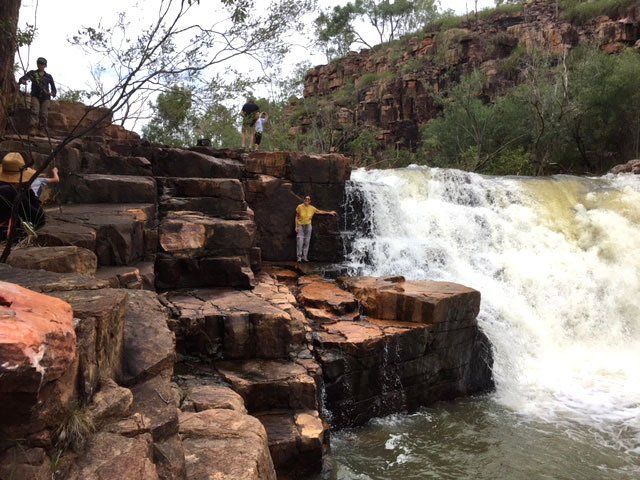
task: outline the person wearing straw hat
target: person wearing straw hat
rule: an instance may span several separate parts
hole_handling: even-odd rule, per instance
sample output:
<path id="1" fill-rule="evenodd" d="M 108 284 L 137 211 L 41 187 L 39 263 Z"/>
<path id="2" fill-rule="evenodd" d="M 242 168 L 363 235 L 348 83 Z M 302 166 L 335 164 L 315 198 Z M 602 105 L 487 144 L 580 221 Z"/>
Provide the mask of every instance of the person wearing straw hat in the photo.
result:
<path id="1" fill-rule="evenodd" d="M 5 155 L 0 166 L 0 240 L 4 240 L 10 235 L 11 231 L 15 229 L 18 238 L 23 237 L 45 224 L 45 215 L 40 201 L 31 188 L 22 191 L 22 197 L 17 212 L 17 218 L 12 218 L 12 210 L 19 193 L 20 185 L 30 180 L 35 173 L 34 169 L 27 167 L 21 153 L 12 152 Z"/>

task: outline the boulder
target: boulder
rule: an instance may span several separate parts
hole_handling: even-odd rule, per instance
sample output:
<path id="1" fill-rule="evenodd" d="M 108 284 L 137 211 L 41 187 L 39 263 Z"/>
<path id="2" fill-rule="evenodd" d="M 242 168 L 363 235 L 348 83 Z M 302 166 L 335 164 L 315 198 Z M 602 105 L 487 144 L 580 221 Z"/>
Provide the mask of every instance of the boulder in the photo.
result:
<path id="1" fill-rule="evenodd" d="M 156 203 L 156 184 L 153 177 L 147 177 L 124 175 L 92 174 L 82 174 L 69 177 L 61 189 L 61 197 L 63 202 L 70 203 L 96 204 L 103 203 L 115 204 Z"/>
<path id="2" fill-rule="evenodd" d="M 294 183 L 344 184 L 350 178 L 351 166 L 351 162 L 349 158 L 343 155 L 337 154 L 314 155 L 298 152 L 289 153 L 286 177 Z"/>
<path id="3" fill-rule="evenodd" d="M 121 266 L 105 266 L 98 269 L 96 273 L 96 278 L 109 282 L 109 286 L 113 288 L 120 288 L 138 290 L 142 289 L 149 290 L 154 290 L 155 281 L 154 266 L 154 262 L 142 262 L 133 265 Z"/>
<path id="4" fill-rule="evenodd" d="M 224 361 L 216 363 L 216 368 L 225 380 L 231 384 L 232 388 L 242 396 L 248 411 L 253 412 L 277 409 L 306 409 L 317 410 L 316 385 L 314 379 L 309 375 L 305 367 L 297 363 L 280 360 L 263 360 L 253 359 L 241 361 Z"/>
<path id="5" fill-rule="evenodd" d="M 184 412 L 180 414 L 180 431 L 186 455 L 187 480 L 198 480 L 208 478 L 219 480 L 276 480 L 276 476 L 269 452 L 267 437 L 264 427 L 257 419 L 234 410 L 226 409 L 213 409 L 200 412 Z"/>
<path id="6" fill-rule="evenodd" d="M 610 173 L 617 174 L 623 173 L 627 173 L 640 174 L 640 159 L 635 159 L 627 162 L 623 164 L 617 165 L 611 169 Z"/>
<path id="7" fill-rule="evenodd" d="M 88 408 L 88 413 L 95 427 L 99 428 L 108 421 L 119 420 L 129 415 L 133 402 L 133 397 L 132 392 L 128 389 L 117 385 L 113 380 L 106 379 L 101 382 L 100 390 L 94 396 Z"/>
<path id="8" fill-rule="evenodd" d="M 40 448 L 26 448 L 23 446 L 13 446 L 0 454 L 0 478 L 4 479 L 29 480 L 49 480 L 53 478 L 53 474 L 51 462 L 44 449 Z"/>
<path id="9" fill-rule="evenodd" d="M 97 267 L 97 257 L 93 252 L 87 249 L 74 246 L 61 246 L 59 247 L 34 247 L 18 248 L 13 250 L 7 261 L 8 264 L 15 267 L 33 270 L 39 269 L 53 272 L 64 273 L 74 273 L 90 275 L 95 274 Z"/>
<path id="10" fill-rule="evenodd" d="M 130 438 L 121 435 L 105 432 L 99 432 L 91 438 L 87 450 L 80 456 L 68 475 L 67 480 L 159 480 L 155 465 L 152 460 L 153 456 L 151 435 L 143 434 Z"/>
<path id="11" fill-rule="evenodd" d="M 73 326 L 73 316 L 71 306 L 61 300 L 43 295 L 12 284 L 0 282 L 0 402 L 3 406 L 3 413 L 0 417 L 0 427 L 13 438 L 19 438 L 23 434 L 35 432 L 56 424 L 74 399 L 76 393 L 75 384 L 77 369 L 76 337 Z"/>
<path id="12" fill-rule="evenodd" d="M 75 330 L 78 341 L 78 351 L 80 364 L 79 381 L 84 398 L 91 399 L 101 378 L 119 380 L 122 376 L 124 337 L 124 323 L 126 308 L 127 293 L 123 290 L 111 289 L 100 290 L 91 290 L 60 292 L 52 292 L 55 296 L 69 303 L 72 307 L 75 320 Z"/>
<path id="13" fill-rule="evenodd" d="M 289 160 L 289 152 L 253 152 L 248 155 L 245 161 L 245 170 L 249 173 L 253 174 L 266 175 L 282 178 L 286 177 L 287 168 L 287 164 Z"/>
<path id="14" fill-rule="evenodd" d="M 159 302 L 155 293 L 148 291 L 130 291 L 127 296 L 124 324 L 124 368 L 122 380 L 126 385 L 131 385 L 147 379 L 162 373 L 172 375 L 175 358 L 175 337 L 168 327 L 168 315 L 166 310 Z"/>

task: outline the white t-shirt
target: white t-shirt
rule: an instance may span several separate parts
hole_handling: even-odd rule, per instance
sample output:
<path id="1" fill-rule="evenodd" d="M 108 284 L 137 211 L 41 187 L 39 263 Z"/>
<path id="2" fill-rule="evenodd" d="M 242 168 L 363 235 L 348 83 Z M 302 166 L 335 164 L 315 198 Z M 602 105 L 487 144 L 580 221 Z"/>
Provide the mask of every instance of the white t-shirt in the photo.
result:
<path id="1" fill-rule="evenodd" d="M 31 188 L 37 197 L 40 197 L 45 186 L 49 183 L 49 179 L 48 178 L 44 178 L 38 177 L 40 178 L 35 179 L 31 185 Z"/>
<path id="2" fill-rule="evenodd" d="M 263 133 L 264 131 L 264 127 L 267 121 L 267 119 L 265 118 L 260 118 L 256 121 L 255 130 L 258 133 Z"/>

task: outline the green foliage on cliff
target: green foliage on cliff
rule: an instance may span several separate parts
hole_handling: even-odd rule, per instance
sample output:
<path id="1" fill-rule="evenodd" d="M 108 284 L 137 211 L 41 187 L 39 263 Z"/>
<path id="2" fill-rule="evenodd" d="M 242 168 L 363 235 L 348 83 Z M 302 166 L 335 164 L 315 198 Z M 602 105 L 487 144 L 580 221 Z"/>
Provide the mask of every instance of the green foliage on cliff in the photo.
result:
<path id="1" fill-rule="evenodd" d="M 607 15 L 611 16 L 622 13 L 624 10 L 634 4 L 640 3 L 638 0 L 558 0 L 563 12 L 564 17 L 571 21 L 579 23 L 583 23 L 593 19 L 598 16 L 603 15 Z"/>
<path id="2" fill-rule="evenodd" d="M 535 54 L 522 59 L 521 83 L 490 103 L 486 98 L 484 76 L 478 71 L 466 76 L 439 98 L 444 114 L 424 127 L 421 157 L 431 159 L 432 164 L 494 174 L 537 174 L 583 172 L 599 173 L 606 170 L 613 164 L 640 155 L 640 55 L 631 50 L 617 56 L 611 56 L 596 50 L 576 49 L 564 63 L 557 64 L 557 58 Z"/>

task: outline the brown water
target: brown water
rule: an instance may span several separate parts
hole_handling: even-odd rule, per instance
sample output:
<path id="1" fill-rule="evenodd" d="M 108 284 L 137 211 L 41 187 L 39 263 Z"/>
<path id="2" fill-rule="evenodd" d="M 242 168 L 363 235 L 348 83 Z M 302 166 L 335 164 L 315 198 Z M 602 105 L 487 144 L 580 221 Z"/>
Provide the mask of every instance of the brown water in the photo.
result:
<path id="1" fill-rule="evenodd" d="M 618 435 L 604 434 L 599 431 L 559 419 L 553 423 L 528 420 L 495 403 L 489 396 L 449 403 L 442 403 L 414 414 L 399 414 L 372 421 L 365 426 L 333 433 L 331 454 L 327 463 L 331 470 L 316 479 L 363 480 L 399 479 L 404 480 L 432 479 L 523 480 L 551 479 L 556 480 L 628 480 L 640 478 L 640 448 L 634 452 L 623 446 L 634 440 L 631 432 L 620 431 Z"/>

